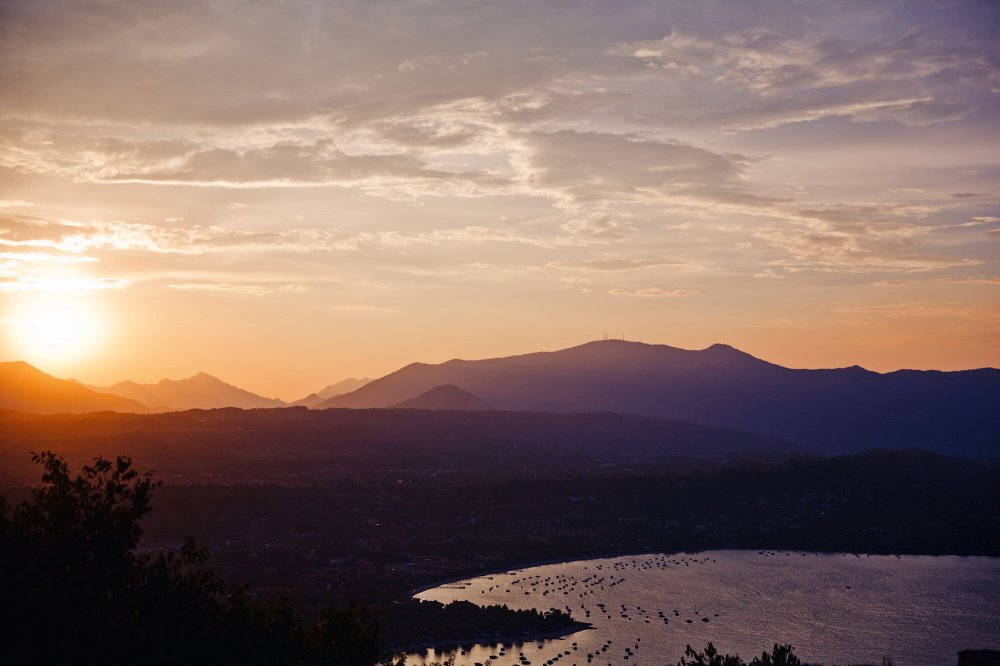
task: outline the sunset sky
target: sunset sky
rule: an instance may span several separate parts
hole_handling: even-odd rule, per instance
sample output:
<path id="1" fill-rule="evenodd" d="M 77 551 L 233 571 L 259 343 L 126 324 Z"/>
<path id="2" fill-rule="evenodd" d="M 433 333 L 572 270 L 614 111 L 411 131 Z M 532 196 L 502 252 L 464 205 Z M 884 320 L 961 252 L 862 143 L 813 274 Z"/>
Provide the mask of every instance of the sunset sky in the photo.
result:
<path id="1" fill-rule="evenodd" d="M 187 377 L 201 371 L 269 397 L 295 399 L 349 376 L 381 376 L 410 362 L 489 357 L 563 348 L 609 335 L 688 348 L 723 342 L 775 363 L 795 367 L 934 368 L 948 370 L 1000 365 L 1000 6 L 991 2 L 746 2 L 476 2 L 105 0 L 86 2 L 0 1 L 0 360 L 24 360 L 49 373 L 95 384 Z"/>

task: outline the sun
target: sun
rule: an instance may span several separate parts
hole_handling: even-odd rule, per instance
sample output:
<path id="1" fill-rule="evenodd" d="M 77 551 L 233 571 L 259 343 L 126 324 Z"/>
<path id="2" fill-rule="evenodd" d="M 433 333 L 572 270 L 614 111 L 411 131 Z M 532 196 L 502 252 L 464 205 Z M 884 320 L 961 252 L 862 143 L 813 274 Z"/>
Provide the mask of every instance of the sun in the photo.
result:
<path id="1" fill-rule="evenodd" d="M 50 301 L 36 304 L 27 308 L 19 318 L 22 345 L 30 356 L 50 361 L 70 360 L 88 351 L 95 341 L 97 330 L 95 319 L 92 312 L 82 303 L 72 302 Z"/>

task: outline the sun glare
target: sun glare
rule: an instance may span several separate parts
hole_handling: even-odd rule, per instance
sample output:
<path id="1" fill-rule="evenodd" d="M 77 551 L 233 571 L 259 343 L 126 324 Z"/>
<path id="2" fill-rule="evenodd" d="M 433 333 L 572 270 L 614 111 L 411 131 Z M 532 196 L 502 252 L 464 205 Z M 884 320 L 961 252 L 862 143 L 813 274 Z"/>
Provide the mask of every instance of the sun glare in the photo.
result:
<path id="1" fill-rule="evenodd" d="M 19 319 L 22 344 L 30 355 L 51 361 L 66 360 L 79 356 L 91 347 L 96 338 L 96 323 L 92 312 L 84 304 L 67 302 L 44 302 L 28 308 Z"/>

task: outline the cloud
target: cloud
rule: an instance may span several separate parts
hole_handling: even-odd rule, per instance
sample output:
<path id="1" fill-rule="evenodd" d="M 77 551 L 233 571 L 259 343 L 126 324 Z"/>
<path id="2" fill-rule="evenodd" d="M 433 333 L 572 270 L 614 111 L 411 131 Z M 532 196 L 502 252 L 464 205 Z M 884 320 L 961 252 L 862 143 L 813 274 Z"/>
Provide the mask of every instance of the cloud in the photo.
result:
<path id="1" fill-rule="evenodd" d="M 881 305 L 846 307 L 834 309 L 832 312 L 868 315 L 891 318 L 918 318 L 941 317 L 954 317 L 991 322 L 1000 321 L 1000 312 L 994 308 L 968 307 L 955 302 L 932 302 L 924 300 L 902 301 L 896 303 Z"/>
<path id="2" fill-rule="evenodd" d="M 167 284 L 168 288 L 186 291 L 211 291 L 254 296 L 261 296 L 273 294 L 279 292 L 300 292 L 308 289 L 305 285 L 299 284 L 270 285 L 254 284 L 201 283 L 200 283 L 181 283 L 177 284 Z"/>
<path id="3" fill-rule="evenodd" d="M 0 246 L 14 247 L 47 248 L 76 254 L 98 250 L 135 251 L 197 255 L 226 252 L 315 252 L 320 251 L 353 252 L 366 245 L 397 248 L 418 244 L 433 244 L 438 242 L 430 236 L 396 231 L 378 231 L 347 234 L 334 230 L 314 228 L 295 228 L 282 231 L 255 232 L 200 225 L 166 227 L 142 222 L 100 221 L 86 222 L 54 221 L 18 216 L 0 216 Z M 86 257 L 76 260 L 93 261 L 98 259 Z"/>
<path id="4" fill-rule="evenodd" d="M 682 289 L 677 289 L 668 291 L 655 287 L 649 287 L 631 291 L 619 288 L 612 289 L 607 293 L 617 296 L 640 297 L 680 297 L 692 295 L 698 293 L 697 291 Z"/>
<path id="5" fill-rule="evenodd" d="M 607 51 L 609 55 L 642 61 L 646 77 L 659 80 L 664 90 L 686 92 L 672 109 L 678 120 L 694 125 L 715 125 L 740 130 L 771 127 L 833 115 L 846 116 L 859 121 L 893 120 L 916 126 L 962 118 L 974 108 L 967 91 L 974 88 L 983 91 L 995 88 L 1000 80 L 998 70 L 975 44 L 961 44 L 922 26 L 898 32 L 845 31 L 843 35 L 825 34 L 820 23 L 794 30 L 783 29 L 777 20 L 770 25 L 752 25 L 729 31 L 677 26 L 663 39 L 622 42 Z M 714 101 L 714 107 L 684 103 L 683 99 Z"/>
<path id="6" fill-rule="evenodd" d="M 982 276 L 970 276 L 962 278 L 936 278 L 927 281 L 909 280 L 900 279 L 874 282 L 872 284 L 876 286 L 897 286 L 913 284 L 922 284 L 927 282 L 942 283 L 965 284 L 1000 284 L 1000 277 Z"/>
<path id="7" fill-rule="evenodd" d="M 416 233 L 395 230 L 365 231 L 349 234 L 334 230 L 314 228 L 295 228 L 282 231 L 258 232 L 199 225 L 167 227 L 140 222 L 102 221 L 80 223 L 63 220 L 53 222 L 36 218 L 0 217 L 0 247 L 23 248 L 44 248 L 78 255 L 90 251 L 145 252 L 196 256 L 224 253 L 299 253 L 322 252 L 354 253 L 367 248 L 399 250 L 415 246 L 435 246 L 444 243 L 495 243 L 528 245 L 546 249 L 578 246 L 582 242 L 574 238 L 534 233 L 516 228 L 496 229 L 474 225 Z M 99 261 L 96 257 L 82 256 L 59 257 L 38 252 L 29 254 L 30 260 Z"/>
<path id="8" fill-rule="evenodd" d="M 769 268 L 754 274 L 754 279 L 783 279 L 787 277 L 787 276 L 775 273 L 772 269 Z"/>
<path id="9" fill-rule="evenodd" d="M 1000 277 L 980 276 L 974 276 L 976 277 L 956 278 L 934 278 L 933 282 L 953 283 L 962 284 L 1000 284 Z"/>
<path id="10" fill-rule="evenodd" d="M 75 294 L 113 289 L 121 289 L 129 286 L 131 282 L 120 278 L 67 275 L 50 275 L 43 271 L 33 270 L 21 263 L 23 256 L 16 259 L 9 258 L 10 253 L 4 253 L 0 258 L 0 292 L 41 292 L 65 294 Z M 33 256 L 27 260 L 35 260 Z"/>
<path id="11" fill-rule="evenodd" d="M 683 3 L 427 3 L 420 8 L 309 0 L 264 7 L 243 0 L 169 3 L 161 7 L 112 0 L 62 6 L 59 12 L 39 13 L 28 3 L 7 3 L 0 43 L 4 102 L 0 117 L 0 168 L 7 174 L 0 214 L 0 256 L 20 263 L 21 277 L 40 277 L 46 266 L 101 280 L 96 264 L 154 275 L 168 262 L 207 267 L 223 287 L 272 286 L 264 262 L 301 267 L 303 283 L 316 272 L 356 270 L 359 279 L 378 282 L 369 271 L 405 270 L 422 275 L 476 260 L 511 279 L 521 265 L 585 276 L 673 265 L 721 268 L 753 240 L 753 256 L 778 279 L 799 271 L 822 271 L 833 284 L 849 273 L 911 274 L 965 265 L 996 274 L 994 220 L 988 207 L 995 175 L 985 139 L 995 102 L 1000 48 L 989 29 L 994 17 L 986 3 L 965 3 L 962 12 L 934 3 L 779 2 L 709 3 L 693 11 Z M 37 202 L 52 220 L 13 215 L 28 201 Z M 885 191 L 933 207 L 876 200 Z M 364 254 L 364 264 L 349 257 L 289 256 L 311 253 Z M 590 254 L 597 245 L 614 247 L 614 254 Z M 656 261 L 654 257 L 686 257 L 688 263 Z"/>
<path id="12" fill-rule="evenodd" d="M 101 261 L 97 258 L 88 256 L 76 256 L 54 255 L 46 253 L 32 252 L 0 252 L 0 259 L 11 259 L 19 261 L 44 261 L 63 262 L 86 263 Z"/>
<path id="13" fill-rule="evenodd" d="M 921 247 L 919 240 L 931 234 L 937 227 L 917 223 L 938 212 L 934 207 L 893 203 L 846 203 L 805 207 L 793 205 L 773 207 L 766 214 L 791 224 L 783 226 L 766 225 L 753 231 L 754 236 L 791 255 L 791 259 L 775 262 L 786 266 L 836 272 L 905 271 L 924 271 L 955 266 L 980 264 L 981 260 L 936 254 Z"/>
<path id="14" fill-rule="evenodd" d="M 337 186 L 357 186 L 372 194 L 387 196 L 459 196 L 506 187 L 504 180 L 483 172 L 452 172 L 433 169 L 415 156 L 402 154 L 347 154 L 329 137 L 306 141 L 291 139 L 236 148 L 201 141 L 200 145 L 185 141 L 140 141 L 111 137 L 96 138 L 43 131 L 17 133 L 0 140 L 0 165 L 20 172 L 67 177 L 79 182 L 119 184 L 181 185 L 245 189 L 254 188 Z M 226 206 L 234 211 L 245 204 L 230 203 Z"/>
<path id="15" fill-rule="evenodd" d="M 585 219 L 578 219 L 570 220 L 560 225 L 561 229 L 577 236 L 599 240 L 617 240 L 625 238 L 635 232 L 634 228 L 615 221 L 608 215 L 598 215 Z"/>
<path id="16" fill-rule="evenodd" d="M 410 58 L 402 62 L 396 69 L 400 72 L 408 72 L 421 69 L 430 66 L 445 67 L 451 69 L 456 66 L 467 65 L 475 59 L 485 57 L 489 53 L 482 51 L 476 51 L 457 55 L 447 56 L 434 55 L 422 58 Z"/>
<path id="17" fill-rule="evenodd" d="M 66 277 L 55 278 L 39 277 L 11 277 L 0 274 L 0 292 L 41 292 L 61 294 L 75 294 L 112 289 L 122 289 L 132 284 L 127 280 L 112 278 Z"/>
<path id="18" fill-rule="evenodd" d="M 674 265 L 684 265 L 679 262 L 637 259 L 633 260 L 619 259 L 605 259 L 601 260 L 590 260 L 571 262 L 551 262 L 546 265 L 555 269 L 588 272 L 613 272 L 628 271 L 661 266 Z"/>
<path id="19" fill-rule="evenodd" d="M 282 232 L 252 232 L 231 230 L 215 226 L 164 227 L 140 222 L 98 221 L 83 223 L 7 217 L 0 220 L 0 246 L 17 247 L 45 248 L 77 254 L 94 250 L 139 251 L 159 253 L 174 253 L 194 255 L 235 250 L 250 251 L 279 251 L 354 250 L 360 242 L 379 238 L 374 234 L 353 237 L 331 231 L 316 229 L 294 229 Z"/>
<path id="20" fill-rule="evenodd" d="M 979 193 L 963 192 L 951 193 L 951 198 L 956 199 L 968 199 L 977 198 L 985 195 Z"/>
<path id="21" fill-rule="evenodd" d="M 550 196 L 569 206 L 588 204 L 606 205 L 620 202 L 723 204 L 746 206 L 766 205 L 777 200 L 756 196 L 748 191 L 740 180 L 748 158 L 740 155 L 725 155 L 675 141 L 646 140 L 607 133 L 564 130 L 556 132 L 532 132 L 520 136 L 523 148 L 517 162 L 520 168 L 519 181 L 528 192 Z"/>
<path id="22" fill-rule="evenodd" d="M 422 238 L 434 241 L 440 240 L 477 243 L 489 242 L 512 243 L 531 245 L 543 248 L 550 249 L 560 245 L 573 245 L 571 241 L 554 237 L 545 237 L 528 233 L 515 229 L 494 229 L 478 226 L 467 226 L 463 228 L 434 231 L 423 235 Z"/>

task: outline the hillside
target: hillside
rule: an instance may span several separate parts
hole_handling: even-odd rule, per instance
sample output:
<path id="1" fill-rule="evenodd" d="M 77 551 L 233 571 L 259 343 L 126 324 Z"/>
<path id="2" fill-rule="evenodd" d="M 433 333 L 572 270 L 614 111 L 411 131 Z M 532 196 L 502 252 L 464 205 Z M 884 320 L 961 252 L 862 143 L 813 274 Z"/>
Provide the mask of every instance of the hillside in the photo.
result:
<path id="1" fill-rule="evenodd" d="M 43 414 L 78 413 L 105 411 L 144 413 L 151 411 L 149 407 L 137 401 L 121 397 L 99 393 L 77 383 L 51 376 L 24 362 L 0 362 L 0 409 L 4 409 Z"/>
<path id="2" fill-rule="evenodd" d="M 874 447 L 920 447 L 956 455 L 987 457 L 1000 450 L 1000 370 L 990 369 L 950 372 L 903 370 L 882 375 L 858 367 L 817 370 L 791 369 L 772 364 L 723 344 L 700 350 L 685 350 L 667 346 L 618 341 L 599 341 L 564 350 L 477 361 L 454 360 L 436 365 L 414 363 L 354 391 L 325 401 L 318 408 L 340 407 L 363 408 L 392 406 L 442 384 L 458 385 L 500 410 L 563 412 L 609 411 L 692 421 L 699 424 L 738 429 L 799 442 L 819 444 L 828 452 L 854 451 Z"/>
<path id="3" fill-rule="evenodd" d="M 205 373 L 200 373 L 187 379 L 175 380 L 164 379 L 156 384 L 142 384 L 126 381 L 107 387 L 87 386 L 93 390 L 102 393 L 115 395 L 153 405 L 177 410 L 196 409 L 210 409 L 228 407 L 236 407 L 245 409 L 279 407 L 287 406 L 282 400 L 266 398 L 231 385 Z"/>
<path id="4" fill-rule="evenodd" d="M 312 410 L 301 407 L 263 410 L 194 410 L 140 416 L 121 414 L 45 416 L 0 411 L 0 468 L 9 477 L 31 474 L 30 451 L 57 450 L 73 464 L 83 464 L 97 456 L 131 455 L 137 466 L 188 476 L 206 473 L 238 474 L 308 473 L 345 464 L 363 466 L 384 465 L 396 469 L 479 469 L 491 471 L 583 464 L 608 459 L 639 461 L 679 456 L 707 456 L 797 451 L 795 444 L 735 431 L 694 425 L 686 422 L 610 413 L 576 414 L 410 409 Z"/>
<path id="5" fill-rule="evenodd" d="M 433 388 L 409 400 L 390 406 L 395 409 L 457 410 L 468 411 L 485 411 L 494 410 L 492 406 L 476 396 L 453 385 L 442 385 Z"/>

